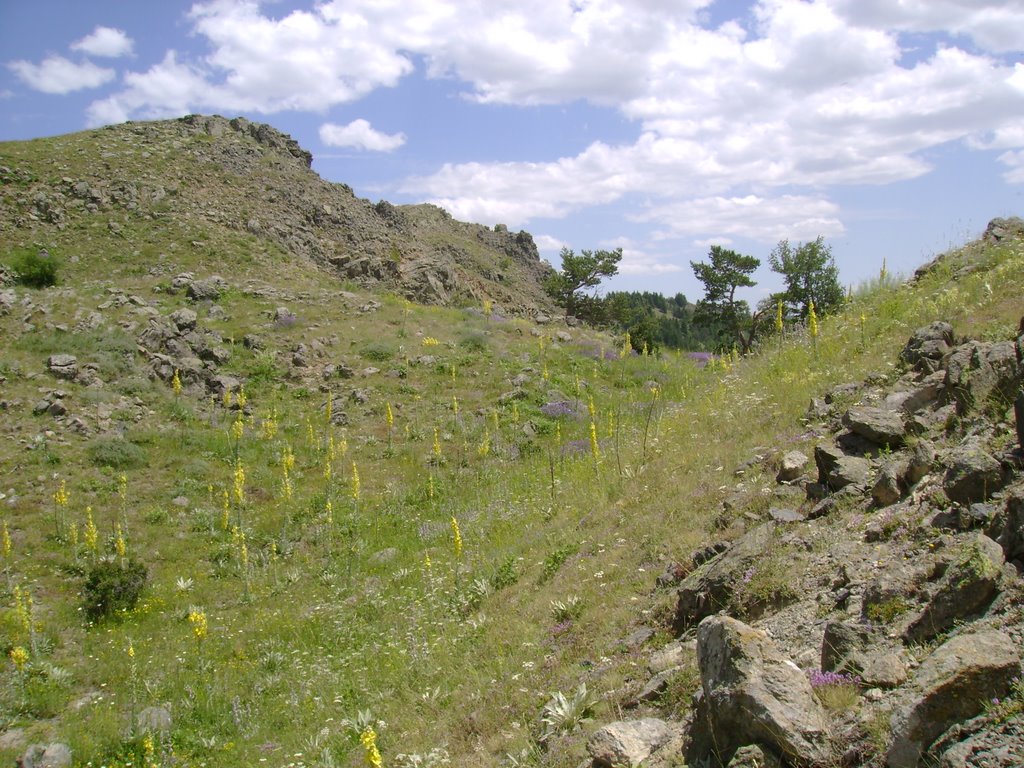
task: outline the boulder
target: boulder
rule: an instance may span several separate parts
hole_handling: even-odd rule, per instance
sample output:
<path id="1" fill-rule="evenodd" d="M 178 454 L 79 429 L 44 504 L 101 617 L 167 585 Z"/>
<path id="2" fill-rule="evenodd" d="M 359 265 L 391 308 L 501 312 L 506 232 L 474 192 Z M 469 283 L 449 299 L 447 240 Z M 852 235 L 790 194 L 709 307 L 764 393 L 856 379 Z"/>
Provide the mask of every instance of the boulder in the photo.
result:
<path id="1" fill-rule="evenodd" d="M 985 631 L 959 635 L 947 641 L 923 661 L 911 680 L 912 695 L 895 710 L 891 719 L 892 741 L 886 757 L 887 768 L 916 768 L 929 746 L 949 728 L 978 714 L 991 699 L 1005 697 L 1009 690 L 1011 678 L 1020 674 L 1020 658 L 1013 641 L 1008 635 L 997 631 Z"/>
<path id="2" fill-rule="evenodd" d="M 198 317 L 196 312 L 187 308 L 181 308 L 170 314 L 170 319 L 174 324 L 178 331 L 183 333 L 191 331 L 196 328 Z"/>
<path id="3" fill-rule="evenodd" d="M 980 438 L 973 435 L 951 451 L 946 460 L 947 468 L 943 483 L 945 492 L 951 500 L 965 504 L 985 501 L 994 493 L 1002 488 L 1005 480 L 1000 462 L 987 452 Z"/>
<path id="4" fill-rule="evenodd" d="M 950 350 L 954 343 L 953 327 L 947 322 L 939 321 L 922 328 L 917 329 L 908 341 L 900 355 L 901 360 L 917 370 L 932 372 L 938 369 L 942 359 Z"/>
<path id="5" fill-rule="evenodd" d="M 997 591 L 1004 556 L 999 544 L 982 534 L 978 534 L 966 544 L 958 560 L 947 569 L 935 593 L 906 629 L 904 637 L 909 644 L 925 642 L 953 627 L 954 623 L 980 612 L 990 604 Z"/>
<path id="6" fill-rule="evenodd" d="M 1014 400 L 1022 379 L 1022 367 L 1017 355 L 1016 343 L 1012 341 L 990 343 L 971 341 L 954 349 L 947 362 L 944 383 L 948 393 L 955 401 L 959 413 L 963 414 L 973 409 L 982 408 L 991 400 L 1004 405 Z"/>
<path id="7" fill-rule="evenodd" d="M 614 722 L 595 731 L 588 740 L 587 749 L 593 760 L 593 765 L 603 768 L 632 768 L 639 765 L 671 737 L 671 728 L 665 721 L 654 718 L 645 718 L 639 720 Z"/>
<path id="8" fill-rule="evenodd" d="M 50 373 L 54 375 L 58 379 L 73 380 L 78 373 L 78 366 L 77 359 L 74 355 L 66 354 L 56 354 L 48 356 L 47 367 Z"/>
<path id="9" fill-rule="evenodd" d="M 737 586 L 743 583 L 743 575 L 764 557 L 772 543 L 774 535 L 774 524 L 767 523 L 753 529 L 741 537 L 724 553 L 716 556 L 688 575 L 680 584 L 674 626 L 680 633 L 729 605 L 732 596 Z"/>
<path id="10" fill-rule="evenodd" d="M 17 762 L 18 768 L 66 768 L 72 764 L 72 754 L 70 749 L 67 745 L 60 743 L 51 743 L 46 745 L 34 744 L 29 747 Z"/>
<path id="11" fill-rule="evenodd" d="M 776 478 L 778 482 L 790 482 L 802 476 L 810 459 L 802 452 L 795 449 L 784 454 L 781 459 L 779 471 Z"/>
<path id="12" fill-rule="evenodd" d="M 1005 509 L 993 522 L 993 527 L 990 531 L 1002 548 L 1007 560 L 1014 561 L 1024 561 L 1024 485 L 1018 485 L 1007 491 Z"/>
<path id="13" fill-rule="evenodd" d="M 227 284 L 225 280 L 218 276 L 211 276 L 210 278 L 199 280 L 194 280 L 188 283 L 186 289 L 186 294 L 188 298 L 196 302 L 205 301 L 217 301 L 227 288 Z"/>
<path id="14" fill-rule="evenodd" d="M 704 764 L 716 760 L 727 765 L 739 748 L 751 744 L 763 745 L 789 762 L 806 765 L 821 765 L 829 761 L 828 719 L 814 695 L 808 678 L 791 660 L 782 655 L 766 634 L 730 617 L 716 616 L 704 619 L 698 627 L 698 659 L 703 691 L 693 723 L 687 763 Z"/>
<path id="15" fill-rule="evenodd" d="M 853 432 L 880 446 L 887 446 L 891 448 L 897 448 L 902 445 L 906 437 L 906 430 L 901 413 L 894 410 L 872 407 L 856 407 L 848 410 L 843 418 L 843 424 Z"/>
<path id="16" fill-rule="evenodd" d="M 826 625 L 823 638 L 820 663 L 822 671 L 848 673 L 857 676 L 865 687 L 895 688 L 907 679 L 907 661 L 903 651 L 886 647 L 883 639 L 877 631 L 868 625 L 850 622 L 830 621 Z"/>
<path id="17" fill-rule="evenodd" d="M 890 460 L 883 464 L 879 471 L 871 491 L 872 497 L 877 506 L 888 506 L 898 501 L 902 497 L 904 481 L 910 460 L 903 458 Z"/>

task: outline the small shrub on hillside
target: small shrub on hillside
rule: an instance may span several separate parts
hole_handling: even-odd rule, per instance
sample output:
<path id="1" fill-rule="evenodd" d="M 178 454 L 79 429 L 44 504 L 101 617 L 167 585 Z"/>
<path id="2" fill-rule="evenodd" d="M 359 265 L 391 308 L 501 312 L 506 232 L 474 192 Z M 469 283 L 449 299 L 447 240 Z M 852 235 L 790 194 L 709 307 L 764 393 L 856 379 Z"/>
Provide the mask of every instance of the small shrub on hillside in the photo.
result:
<path id="1" fill-rule="evenodd" d="M 360 352 L 361 356 L 369 361 L 382 362 L 391 359 L 395 353 L 394 349 L 388 344 L 381 342 L 372 342 L 363 346 Z"/>
<path id="2" fill-rule="evenodd" d="M 460 347 L 464 350 L 470 352 L 483 352 L 487 350 L 488 346 L 488 339 L 485 333 L 478 331 L 470 331 L 463 335 L 458 342 Z"/>
<path id="3" fill-rule="evenodd" d="M 87 450 L 90 461 L 97 466 L 105 466 L 119 470 L 135 468 L 145 466 L 148 461 L 147 453 L 140 446 L 121 438 L 99 438 L 90 444 Z"/>
<path id="4" fill-rule="evenodd" d="M 828 709 L 835 711 L 841 711 L 853 708 L 859 700 L 860 686 L 860 677 L 847 673 L 840 673 L 832 671 L 816 671 L 809 672 L 809 681 L 816 697 Z"/>
<path id="5" fill-rule="evenodd" d="M 566 544 L 561 546 L 549 554 L 545 559 L 543 564 L 543 568 L 540 580 L 542 583 L 551 579 L 558 571 L 567 559 L 578 552 L 578 546 Z"/>
<path id="6" fill-rule="evenodd" d="M 519 575 L 517 569 L 517 564 L 515 556 L 510 556 L 500 565 L 490 579 L 490 586 L 496 591 L 513 585 L 518 581 Z"/>
<path id="7" fill-rule="evenodd" d="M 24 250 L 16 252 L 10 260 L 10 265 L 18 284 L 33 288 L 42 288 L 54 286 L 58 283 L 59 260 L 51 255 L 45 249 L 37 252 L 33 250 Z"/>
<path id="8" fill-rule="evenodd" d="M 543 743 L 560 734 L 574 731 L 584 723 L 592 719 L 597 701 L 588 691 L 585 683 L 582 683 L 576 691 L 567 696 L 560 691 L 556 692 L 543 708 L 541 715 L 542 732 L 539 740 Z"/>
<path id="9" fill-rule="evenodd" d="M 146 584 L 148 573 L 144 565 L 132 558 L 124 562 L 108 559 L 101 559 L 89 568 L 83 590 L 83 607 L 88 620 L 95 622 L 122 612 L 130 611 L 135 607 Z"/>

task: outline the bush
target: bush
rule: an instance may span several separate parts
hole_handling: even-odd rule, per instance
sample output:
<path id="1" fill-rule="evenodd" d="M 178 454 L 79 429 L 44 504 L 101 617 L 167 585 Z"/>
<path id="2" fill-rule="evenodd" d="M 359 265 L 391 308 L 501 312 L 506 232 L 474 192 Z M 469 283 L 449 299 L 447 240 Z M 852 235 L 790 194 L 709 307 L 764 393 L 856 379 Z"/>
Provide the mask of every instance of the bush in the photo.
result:
<path id="1" fill-rule="evenodd" d="M 367 344 L 361 349 L 360 353 L 362 357 L 370 361 L 381 362 L 391 359 L 395 353 L 394 349 L 390 346 L 381 342 L 372 342 Z"/>
<path id="2" fill-rule="evenodd" d="M 24 250 L 16 252 L 10 262 L 10 266 L 14 273 L 18 284 L 33 288 L 43 288 L 57 285 L 59 263 L 57 258 L 49 254 L 46 249 L 40 251 Z"/>
<path id="3" fill-rule="evenodd" d="M 478 331 L 470 331 L 462 336 L 459 342 L 460 347 L 469 352 L 483 352 L 487 350 L 488 346 L 488 339 L 485 333 Z"/>
<path id="4" fill-rule="evenodd" d="M 106 466 L 116 470 L 136 468 L 146 465 L 148 459 L 146 453 L 140 446 L 120 438 L 99 438 L 89 445 L 87 451 L 90 461 L 96 466 Z"/>
<path id="5" fill-rule="evenodd" d="M 146 584 L 148 573 L 146 567 L 134 559 L 130 559 L 123 563 L 106 559 L 98 561 L 89 569 L 83 589 L 83 607 L 88 620 L 95 622 L 118 613 L 132 610 L 137 603 Z"/>

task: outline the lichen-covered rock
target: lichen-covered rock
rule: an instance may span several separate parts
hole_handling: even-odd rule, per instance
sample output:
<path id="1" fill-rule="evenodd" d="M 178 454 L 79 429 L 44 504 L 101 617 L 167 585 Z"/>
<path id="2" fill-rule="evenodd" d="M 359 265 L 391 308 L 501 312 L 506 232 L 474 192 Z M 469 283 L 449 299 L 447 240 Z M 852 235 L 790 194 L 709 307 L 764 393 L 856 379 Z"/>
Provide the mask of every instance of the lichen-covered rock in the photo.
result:
<path id="1" fill-rule="evenodd" d="M 887 768 L 916 768 L 922 756 L 933 742 L 951 726 L 975 716 L 994 698 L 1005 697 L 1009 690 L 1011 678 L 1020 673 L 1020 657 L 1012 639 L 1006 634 L 996 631 L 985 631 L 956 636 L 942 645 L 921 663 L 910 682 L 914 692 L 892 715 L 892 742 L 886 757 Z"/>
<path id="2" fill-rule="evenodd" d="M 1003 487 L 1005 479 L 1001 463 L 992 456 L 978 437 L 970 437 L 950 452 L 946 461 L 948 467 L 944 479 L 944 490 L 951 500 L 966 504 L 984 501 Z"/>
<path id="3" fill-rule="evenodd" d="M 806 675 L 789 659 L 784 656 L 766 634 L 730 617 L 715 616 L 704 619 L 698 627 L 698 656 L 703 692 L 691 731 L 691 741 L 687 754 L 688 763 L 705 764 L 711 759 L 727 764 L 740 747 L 751 744 L 765 745 L 788 762 L 805 765 L 823 765 L 831 758 L 827 717 L 815 697 Z"/>
<path id="4" fill-rule="evenodd" d="M 912 620 L 903 636 L 909 642 L 924 642 L 953 627 L 955 622 L 971 616 L 987 607 L 996 594 L 1004 558 L 1003 551 L 997 543 L 986 536 L 979 534 L 966 543 L 958 560 L 947 569 L 935 593 L 916 617 Z"/>
<path id="5" fill-rule="evenodd" d="M 856 407 L 848 410 L 843 419 L 844 425 L 855 433 L 880 446 L 887 446 L 894 449 L 902 445 L 906 436 L 906 429 L 901 412 L 884 408 L 866 407 Z"/>
<path id="6" fill-rule="evenodd" d="M 797 479 L 803 474 L 810 459 L 803 452 L 796 450 L 786 452 L 782 457 L 777 477 L 777 482 L 790 482 Z"/>
<path id="7" fill-rule="evenodd" d="M 588 740 L 587 749 L 592 758 L 595 767 L 606 768 L 634 768 L 644 761 L 670 737 L 671 729 L 668 723 L 656 718 L 646 718 L 638 720 L 614 722 L 595 731 Z"/>

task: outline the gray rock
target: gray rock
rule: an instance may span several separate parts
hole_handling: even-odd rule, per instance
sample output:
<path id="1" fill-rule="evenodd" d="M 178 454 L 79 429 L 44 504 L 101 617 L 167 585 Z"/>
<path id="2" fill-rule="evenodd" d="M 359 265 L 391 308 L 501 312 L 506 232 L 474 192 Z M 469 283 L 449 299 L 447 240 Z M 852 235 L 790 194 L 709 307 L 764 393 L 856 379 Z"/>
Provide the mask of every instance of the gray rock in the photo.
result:
<path id="1" fill-rule="evenodd" d="M 72 764 L 72 754 L 69 746 L 61 743 L 52 743 L 45 745 L 36 744 L 29 747 L 18 761 L 19 768 L 66 768 Z"/>
<path id="2" fill-rule="evenodd" d="M 210 278 L 199 280 L 195 280 L 187 284 L 186 291 L 186 295 L 192 300 L 197 302 L 204 301 L 217 301 L 227 288 L 227 284 L 225 280 L 218 276 L 211 276 Z"/>
<path id="3" fill-rule="evenodd" d="M 760 745 L 747 745 L 737 749 L 732 758 L 729 762 L 727 768 L 782 768 L 782 764 L 772 751 L 765 751 Z"/>
<path id="4" fill-rule="evenodd" d="M 740 747 L 752 744 L 763 744 L 797 764 L 822 764 L 829 758 L 828 719 L 814 695 L 806 675 L 790 660 L 784 656 L 764 633 L 725 615 L 704 619 L 698 627 L 698 657 L 703 689 L 691 733 L 691 745 L 686 756 L 689 763 L 704 764 L 713 756 L 724 763 L 731 759 Z"/>
<path id="5" fill-rule="evenodd" d="M 889 460 L 881 467 L 871 491 L 872 498 L 878 506 L 887 506 L 899 501 L 903 493 L 903 478 L 905 477 L 909 461 L 905 459 Z"/>
<path id="6" fill-rule="evenodd" d="M 900 359 L 916 369 L 930 372 L 937 370 L 942 359 L 950 350 L 954 343 L 953 327 L 947 322 L 940 321 L 916 330 L 908 341 L 900 355 Z"/>
<path id="7" fill-rule="evenodd" d="M 1014 408 L 1016 431 L 1019 450 L 1024 450 L 1024 389 L 1017 396 L 1014 402 Z"/>
<path id="8" fill-rule="evenodd" d="M 867 625 L 849 622 L 830 621 L 826 625 L 823 638 L 821 654 L 821 670 L 853 674 L 860 678 L 861 684 L 868 687 L 895 688 L 907 679 L 907 659 L 901 648 L 893 650 L 886 647 L 880 634 Z"/>
<path id="9" fill-rule="evenodd" d="M 989 605 L 996 594 L 1004 558 L 1000 545 L 983 534 L 978 534 L 966 544 L 958 560 L 947 569 L 936 592 L 909 625 L 904 634 L 905 639 L 912 643 L 924 642 L 953 627 L 955 622 L 978 613 Z"/>
<path id="10" fill-rule="evenodd" d="M 887 768 L 916 768 L 922 756 L 931 744 L 950 727 L 978 714 L 991 699 L 1004 697 L 1009 690 L 1011 678 L 1020 674 L 1020 658 L 1012 639 L 1002 632 L 986 631 L 959 635 L 947 641 L 922 662 L 911 680 L 913 695 L 895 710 L 891 720 L 893 739 L 886 757 Z"/>
<path id="11" fill-rule="evenodd" d="M 856 407 L 848 410 L 843 418 L 843 423 L 853 432 L 880 446 L 888 446 L 895 449 L 902 445 L 906 436 L 906 429 L 901 413 L 897 411 L 872 407 Z"/>
<path id="12" fill-rule="evenodd" d="M 936 452 L 934 446 L 926 440 L 920 440 L 912 447 L 904 478 L 908 487 L 913 486 L 925 477 L 931 470 L 936 458 Z"/>
<path id="13" fill-rule="evenodd" d="M 170 314 L 170 319 L 174 324 L 179 332 L 189 332 L 196 328 L 198 317 L 196 312 L 187 308 L 181 308 Z"/>
<path id="14" fill-rule="evenodd" d="M 866 484 L 869 478 L 871 467 L 870 460 L 860 457 L 844 456 L 836 464 L 828 479 L 828 486 L 837 491 L 852 486 L 862 486 Z"/>
<path id="15" fill-rule="evenodd" d="M 774 521 L 782 523 L 788 523 L 801 522 L 806 520 L 806 516 L 797 510 L 773 507 L 769 509 L 769 515 Z"/>
<path id="16" fill-rule="evenodd" d="M 1004 404 L 1013 401 L 1022 380 L 1022 366 L 1017 356 L 1016 345 L 1011 341 L 991 343 L 971 341 L 954 350 L 947 361 L 945 383 L 946 389 L 955 402 L 960 413 L 985 406 L 990 399 L 999 404 Z"/>
<path id="17" fill-rule="evenodd" d="M 1017 485 L 1007 491 L 1004 511 L 993 521 L 990 531 L 1004 551 L 1006 559 L 1012 561 L 1024 561 L 1024 485 Z"/>
<path id="18" fill-rule="evenodd" d="M 688 575 L 679 586 L 674 626 L 680 633 L 709 616 L 727 607 L 737 585 L 742 583 L 744 573 L 762 559 L 772 543 L 774 535 L 774 523 L 767 523 L 753 529 L 741 537 L 724 553 L 716 557 Z"/>
<path id="19" fill-rule="evenodd" d="M 650 756 L 653 752 L 671 737 L 671 729 L 669 724 L 662 720 L 654 718 L 645 718 L 640 720 L 614 722 L 595 731 L 588 740 L 587 749 L 593 760 L 593 764 L 602 768 L 632 768 L 639 765 Z"/>
<path id="20" fill-rule="evenodd" d="M 47 361 L 47 365 L 49 372 L 59 379 L 73 380 L 78 373 L 78 368 L 77 359 L 74 355 L 66 354 L 55 354 L 50 356 Z"/>
<path id="21" fill-rule="evenodd" d="M 783 454 L 780 464 L 780 468 L 776 478 L 778 482 L 790 482 L 800 477 L 804 472 L 806 467 L 809 462 L 809 458 L 803 453 L 797 450 L 793 450 Z"/>
<path id="22" fill-rule="evenodd" d="M 1002 488 L 1005 480 L 1000 462 L 987 452 L 980 438 L 970 437 L 951 451 L 946 461 L 948 468 L 945 474 L 943 485 L 947 495 L 951 500 L 966 504 L 985 501 L 994 493 Z"/>

